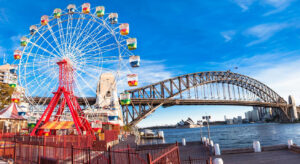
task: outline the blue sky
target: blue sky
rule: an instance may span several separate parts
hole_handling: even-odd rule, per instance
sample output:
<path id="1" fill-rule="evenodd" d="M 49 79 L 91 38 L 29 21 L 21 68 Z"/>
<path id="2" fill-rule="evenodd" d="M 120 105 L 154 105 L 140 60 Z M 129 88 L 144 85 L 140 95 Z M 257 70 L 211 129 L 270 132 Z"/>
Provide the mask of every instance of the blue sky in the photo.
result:
<path id="1" fill-rule="evenodd" d="M 142 73 L 150 76 L 144 76 L 144 84 L 162 80 L 171 77 L 183 74 L 195 72 L 232 69 L 238 67 L 235 71 L 255 78 L 269 86 L 286 99 L 289 94 L 295 96 L 298 105 L 300 101 L 300 94 L 296 91 L 300 90 L 300 58 L 300 37 L 300 23 L 299 1 L 293 0 L 218 0 L 215 1 L 183 0 L 162 1 L 158 0 L 100 0 L 90 0 L 91 5 L 105 5 L 107 12 L 118 12 L 120 21 L 130 23 L 130 35 L 138 38 L 138 48 L 137 52 L 142 58 L 144 64 Z M 14 0 L 0 0 L 0 55 L 11 55 L 20 37 L 28 32 L 28 28 L 32 24 L 38 23 L 42 15 L 52 13 L 54 8 L 65 8 L 68 4 L 74 3 L 78 6 L 87 1 L 77 0 L 45 0 L 41 1 L 33 0 L 20 1 Z M 139 125 L 144 126 L 162 124 L 172 124 L 188 117 L 198 119 L 205 114 L 211 114 L 214 120 L 222 120 L 225 114 L 229 117 L 240 115 L 251 108 L 245 107 L 197 106 L 178 106 L 158 109 L 153 115 L 142 121 Z"/>

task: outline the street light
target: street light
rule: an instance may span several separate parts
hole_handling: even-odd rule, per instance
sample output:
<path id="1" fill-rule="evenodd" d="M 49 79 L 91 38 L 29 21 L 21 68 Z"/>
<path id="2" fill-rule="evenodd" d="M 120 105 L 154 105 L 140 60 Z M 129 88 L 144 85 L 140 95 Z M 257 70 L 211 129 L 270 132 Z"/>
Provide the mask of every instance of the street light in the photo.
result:
<path id="1" fill-rule="evenodd" d="M 208 135 L 209 141 L 210 139 L 210 134 L 209 121 L 211 118 L 211 116 L 203 116 L 202 119 L 207 121 Z"/>
<path id="2" fill-rule="evenodd" d="M 202 133 L 203 121 L 202 120 L 198 120 L 197 123 L 199 126 L 200 124 L 200 130 L 201 140 L 202 142 Z"/>

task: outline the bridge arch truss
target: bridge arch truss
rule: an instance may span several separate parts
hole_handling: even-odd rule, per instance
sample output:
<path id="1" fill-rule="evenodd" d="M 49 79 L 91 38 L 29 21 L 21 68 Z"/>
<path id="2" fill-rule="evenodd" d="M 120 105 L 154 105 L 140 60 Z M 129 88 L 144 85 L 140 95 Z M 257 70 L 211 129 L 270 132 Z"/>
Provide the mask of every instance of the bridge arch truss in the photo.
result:
<path id="1" fill-rule="evenodd" d="M 201 72 L 188 74 L 175 77 L 139 88 L 133 89 L 128 91 L 131 95 L 132 100 L 131 104 L 123 107 L 123 114 L 126 125 L 135 125 L 143 119 L 145 118 L 161 106 L 184 105 L 231 105 L 254 106 L 272 107 L 280 109 L 283 119 L 289 119 L 288 109 L 288 105 L 286 101 L 274 91 L 266 85 L 250 77 L 228 71 L 212 71 L 208 72 Z"/>

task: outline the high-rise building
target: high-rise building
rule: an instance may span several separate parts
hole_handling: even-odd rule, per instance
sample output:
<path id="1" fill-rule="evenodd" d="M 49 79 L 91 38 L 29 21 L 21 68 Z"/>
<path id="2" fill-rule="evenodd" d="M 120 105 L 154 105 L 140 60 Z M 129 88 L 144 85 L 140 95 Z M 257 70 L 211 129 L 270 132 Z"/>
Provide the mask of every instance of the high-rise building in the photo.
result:
<path id="1" fill-rule="evenodd" d="M 255 122 L 260 120 L 259 113 L 260 112 L 256 109 L 252 110 L 251 114 L 252 112 L 252 121 L 254 121 Z"/>
<path id="2" fill-rule="evenodd" d="M 6 65 L 1 65 L 0 68 L 0 82 L 8 84 L 17 84 L 17 73 L 16 75 L 17 70 L 17 66 L 16 65 L 4 64 Z"/>
<path id="3" fill-rule="evenodd" d="M 24 102 L 25 98 L 25 89 L 22 87 L 16 84 L 18 84 L 17 78 L 18 80 L 17 70 L 18 66 L 16 65 L 5 64 L 0 66 L 0 83 L 4 83 L 6 84 L 13 85 L 15 88 L 14 92 L 12 96 L 17 98 L 21 101 L 19 102 Z"/>
<path id="4" fill-rule="evenodd" d="M 237 122 L 238 124 L 242 124 L 243 120 L 242 121 L 242 116 L 238 116 L 237 118 Z"/>

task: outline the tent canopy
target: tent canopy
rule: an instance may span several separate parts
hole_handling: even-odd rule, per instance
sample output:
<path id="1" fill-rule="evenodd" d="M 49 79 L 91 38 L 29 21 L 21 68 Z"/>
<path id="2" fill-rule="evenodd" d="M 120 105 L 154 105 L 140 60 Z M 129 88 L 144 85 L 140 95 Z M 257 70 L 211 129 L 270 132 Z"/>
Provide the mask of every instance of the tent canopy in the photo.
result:
<path id="1" fill-rule="evenodd" d="M 13 102 L 14 103 L 12 103 L 7 107 L 1 110 L 0 113 L 0 118 L 13 119 L 27 119 L 23 116 L 19 115 L 19 112 L 23 112 L 24 111 L 20 109 L 17 104 Z"/>
<path id="2" fill-rule="evenodd" d="M 73 127 L 74 123 L 73 121 L 50 121 L 48 122 L 39 128 L 39 129 L 43 129 L 56 130 L 68 129 L 75 128 Z"/>

